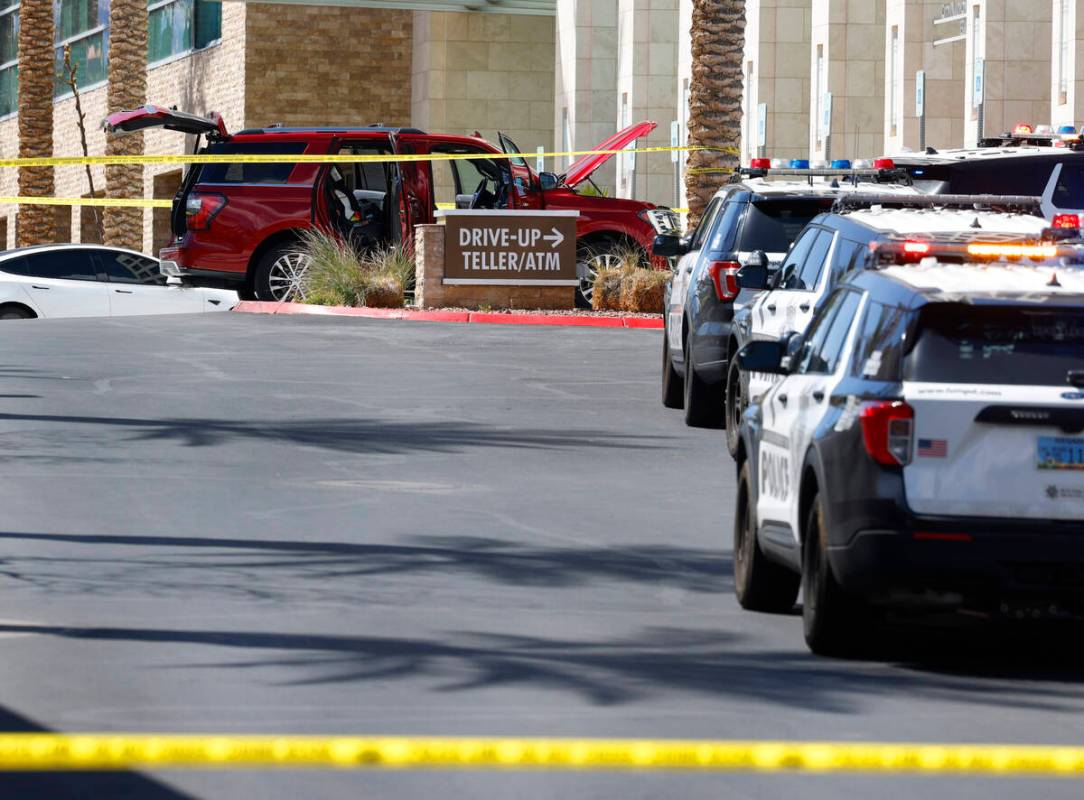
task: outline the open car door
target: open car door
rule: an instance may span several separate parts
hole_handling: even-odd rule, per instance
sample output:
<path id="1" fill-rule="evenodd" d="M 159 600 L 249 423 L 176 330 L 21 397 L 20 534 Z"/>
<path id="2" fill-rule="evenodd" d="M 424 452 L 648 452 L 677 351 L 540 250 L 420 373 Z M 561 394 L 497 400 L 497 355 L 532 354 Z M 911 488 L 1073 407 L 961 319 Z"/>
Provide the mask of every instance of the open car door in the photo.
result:
<path id="1" fill-rule="evenodd" d="M 428 161 L 397 161 L 392 178 L 392 208 L 399 208 L 398 242 L 404 242 L 409 250 L 413 248 L 413 233 L 415 225 L 434 223 L 433 207 L 434 208 L 431 170 Z M 427 152 L 425 137 L 418 137 L 414 135 L 393 133 L 390 137 L 392 151 L 398 155 L 411 155 Z M 391 236 L 395 240 L 395 230 Z"/>
<path id="2" fill-rule="evenodd" d="M 537 205 L 537 198 L 532 192 L 538 188 L 538 180 L 520 150 L 513 140 L 502 132 L 498 132 L 498 139 L 502 152 L 515 156 L 506 160 L 512 178 L 513 194 L 510 205 L 514 207 L 529 207 Z"/>

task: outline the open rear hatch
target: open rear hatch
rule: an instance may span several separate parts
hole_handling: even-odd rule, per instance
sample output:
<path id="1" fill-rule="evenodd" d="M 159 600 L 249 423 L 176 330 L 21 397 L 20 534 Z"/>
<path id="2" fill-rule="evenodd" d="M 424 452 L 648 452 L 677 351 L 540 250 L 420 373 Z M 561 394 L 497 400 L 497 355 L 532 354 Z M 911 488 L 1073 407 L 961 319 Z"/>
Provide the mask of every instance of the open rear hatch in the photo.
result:
<path id="1" fill-rule="evenodd" d="M 136 109 L 116 112 L 107 116 L 104 121 L 103 126 L 107 131 L 115 133 L 128 133 L 155 127 L 196 135 L 204 135 L 211 139 L 225 139 L 230 135 L 220 114 L 212 112 L 207 118 L 154 105 L 146 105 Z"/>
<path id="2" fill-rule="evenodd" d="M 908 505 L 917 514 L 1047 520 L 1084 521 L 1084 309 L 1080 305 L 1032 304 L 1015 306 L 936 303 L 923 307 L 914 347 L 905 360 L 903 396 L 914 411 L 915 427 L 912 462 L 903 469 Z"/>
<path id="3" fill-rule="evenodd" d="M 566 171 L 562 179 L 563 183 L 572 188 L 587 180 L 598 169 L 613 157 L 614 152 L 601 152 L 582 156 L 571 164 Z M 629 126 L 603 141 L 593 149 L 597 151 L 616 151 L 624 148 L 636 140 L 651 133 L 658 125 L 653 121 L 644 121 Z"/>

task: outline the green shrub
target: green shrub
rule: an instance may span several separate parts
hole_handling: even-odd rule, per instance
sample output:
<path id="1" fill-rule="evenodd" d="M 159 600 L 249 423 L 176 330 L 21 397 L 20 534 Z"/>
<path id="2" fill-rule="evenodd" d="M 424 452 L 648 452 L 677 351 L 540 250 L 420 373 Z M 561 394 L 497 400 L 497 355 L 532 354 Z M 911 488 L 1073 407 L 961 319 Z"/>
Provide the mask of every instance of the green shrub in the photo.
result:
<path id="1" fill-rule="evenodd" d="M 349 244 L 340 237 L 322 230 L 310 229 L 302 234 L 301 243 L 302 251 L 312 259 L 303 283 L 302 301 L 310 304 L 383 307 L 402 307 L 404 303 L 404 290 L 414 284 L 414 265 L 412 257 L 401 247 L 392 247 L 375 250 L 360 256 Z"/>

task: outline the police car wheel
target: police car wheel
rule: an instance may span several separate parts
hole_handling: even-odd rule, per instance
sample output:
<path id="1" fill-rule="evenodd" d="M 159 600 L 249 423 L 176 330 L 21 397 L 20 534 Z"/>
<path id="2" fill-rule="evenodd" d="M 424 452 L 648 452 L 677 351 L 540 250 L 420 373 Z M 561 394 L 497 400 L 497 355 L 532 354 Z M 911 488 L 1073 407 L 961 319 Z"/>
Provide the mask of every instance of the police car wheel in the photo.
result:
<path id="1" fill-rule="evenodd" d="M 745 393 L 741 373 L 736 360 L 732 360 L 728 369 L 724 401 L 725 413 L 726 441 L 727 447 L 732 457 L 736 456 L 739 448 L 740 440 L 740 422 L 746 406 Z"/>
<path id="2" fill-rule="evenodd" d="M 807 521 L 803 551 L 803 626 L 806 643 L 814 654 L 832 656 L 858 656 L 861 646 L 869 644 L 869 630 L 872 620 L 869 606 L 862 599 L 845 593 L 836 582 L 827 559 L 827 531 L 825 526 L 823 509 L 818 495 L 814 497 Z"/>
<path id="3" fill-rule="evenodd" d="M 663 332 L 662 377 L 662 403 L 666 408 L 679 409 L 683 407 L 684 398 L 682 380 L 674 369 L 670 353 L 668 330 L 664 325 Z"/>
<path id="4" fill-rule="evenodd" d="M 734 586 L 738 602 L 744 609 L 758 611 L 784 613 L 790 611 L 796 602 L 800 583 L 800 575 L 768 560 L 756 540 L 756 513 L 750 490 L 749 467 L 748 462 L 743 465 L 739 478 L 737 507 L 735 517 L 733 552 Z"/>
<path id="5" fill-rule="evenodd" d="M 685 351 L 684 406 L 686 424 L 691 427 L 717 428 L 722 425 L 724 415 L 723 398 L 719 389 L 704 382 L 697 373 L 688 346 Z"/>

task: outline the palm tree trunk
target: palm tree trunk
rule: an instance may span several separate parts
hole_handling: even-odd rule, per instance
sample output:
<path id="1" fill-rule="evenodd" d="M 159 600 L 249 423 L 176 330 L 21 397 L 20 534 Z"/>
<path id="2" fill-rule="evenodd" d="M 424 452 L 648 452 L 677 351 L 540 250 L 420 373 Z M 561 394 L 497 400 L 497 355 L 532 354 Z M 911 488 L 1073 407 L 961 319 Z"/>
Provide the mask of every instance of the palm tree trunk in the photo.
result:
<path id="1" fill-rule="evenodd" d="M 148 17 L 146 0 L 112 0 L 110 9 L 111 23 L 109 51 L 107 101 L 108 112 L 135 108 L 145 103 Z M 106 244 L 142 251 L 143 245 L 144 209 L 106 207 L 104 215 L 104 240 Z M 106 165 L 106 196 L 112 198 L 143 198 L 143 165 Z M 106 134 L 106 155 L 138 155 L 143 153 L 143 134 Z"/>
<path id="2" fill-rule="evenodd" d="M 694 227 L 715 191 L 728 179 L 728 173 L 738 166 L 742 114 L 741 110 L 743 75 L 742 67 L 745 23 L 745 0 L 693 0 L 691 43 L 692 68 L 688 130 L 688 145 L 711 149 L 690 151 L 686 176 L 690 228 Z"/>
<path id="3" fill-rule="evenodd" d="M 18 49 L 18 105 L 19 157 L 24 158 L 52 157 L 53 153 L 53 112 L 55 53 L 54 13 L 52 0 L 23 0 L 20 10 Z M 54 242 L 56 216 L 55 207 L 44 205 L 22 205 L 18 213 L 16 238 L 17 246 Z M 47 197 L 54 195 L 54 176 L 52 167 L 20 167 L 18 173 L 19 195 Z"/>

